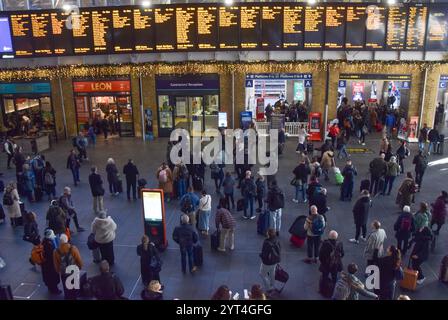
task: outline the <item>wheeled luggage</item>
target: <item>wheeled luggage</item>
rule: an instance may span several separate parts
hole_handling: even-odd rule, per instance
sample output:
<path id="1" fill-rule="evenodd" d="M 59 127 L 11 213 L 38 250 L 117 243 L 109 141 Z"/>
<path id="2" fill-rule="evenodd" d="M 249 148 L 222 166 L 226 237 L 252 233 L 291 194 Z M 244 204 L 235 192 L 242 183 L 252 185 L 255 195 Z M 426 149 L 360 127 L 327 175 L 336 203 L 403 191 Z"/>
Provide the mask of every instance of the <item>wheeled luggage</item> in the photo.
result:
<path id="1" fill-rule="evenodd" d="M 217 250 L 219 246 L 220 232 L 221 231 L 217 230 L 216 231 L 212 233 L 210 237 L 210 241 L 211 249 L 213 250 Z"/>
<path id="2" fill-rule="evenodd" d="M 268 228 L 269 228 L 269 211 L 264 211 L 259 214 L 257 221 L 257 233 L 261 235 L 266 236 Z"/>
<path id="3" fill-rule="evenodd" d="M 244 209 L 244 199 L 239 199 L 237 202 L 237 211 L 243 211 Z"/>
<path id="4" fill-rule="evenodd" d="M 283 283 L 282 287 L 277 291 L 281 292 L 289 279 L 289 274 L 282 268 L 280 264 L 277 264 L 275 271 L 275 280 L 280 282 Z"/>
<path id="5" fill-rule="evenodd" d="M 415 290 L 417 286 L 418 275 L 418 271 L 414 270 L 410 268 L 410 264 L 411 260 L 409 259 L 408 267 L 404 268 L 403 274 L 403 278 L 400 282 L 400 287 L 407 290 L 414 291 L 416 291 Z"/>
<path id="6" fill-rule="evenodd" d="M 296 247 L 299 248 L 303 247 L 304 243 L 305 243 L 306 237 L 301 238 L 301 237 L 295 235 L 291 235 L 290 240 L 291 244 Z"/>
<path id="7" fill-rule="evenodd" d="M 333 293 L 335 285 L 332 280 L 328 279 L 329 278 L 325 279 L 321 277 L 319 281 L 319 293 L 326 298 L 331 298 L 333 295 Z"/>
<path id="8" fill-rule="evenodd" d="M 194 265 L 198 267 L 201 267 L 203 264 L 203 249 L 201 245 L 200 244 L 193 246 L 193 255 Z"/>
<path id="9" fill-rule="evenodd" d="M 362 190 L 368 190 L 369 192 L 370 188 L 370 181 L 369 179 L 365 179 L 361 181 L 360 188 L 360 192 L 364 191 Z"/>

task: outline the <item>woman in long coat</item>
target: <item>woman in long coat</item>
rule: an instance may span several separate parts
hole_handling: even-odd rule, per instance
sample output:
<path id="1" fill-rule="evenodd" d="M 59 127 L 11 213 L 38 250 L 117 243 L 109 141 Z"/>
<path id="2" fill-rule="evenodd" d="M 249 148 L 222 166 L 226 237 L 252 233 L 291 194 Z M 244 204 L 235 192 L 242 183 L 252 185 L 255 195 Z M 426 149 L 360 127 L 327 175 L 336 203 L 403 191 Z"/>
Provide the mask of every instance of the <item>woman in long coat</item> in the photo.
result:
<path id="1" fill-rule="evenodd" d="M 56 271 L 54 267 L 53 254 L 58 245 L 56 241 L 56 237 L 52 229 L 47 229 L 45 232 L 45 237 L 42 242 L 43 248 L 43 253 L 44 261 L 42 265 L 41 264 L 43 281 L 48 288 L 49 292 L 53 294 L 59 294 L 62 292 L 58 289 L 58 285 L 60 281 L 60 275 Z"/>
<path id="2" fill-rule="evenodd" d="M 412 202 L 413 196 L 416 190 L 415 187 L 415 182 L 412 176 L 412 173 L 408 172 L 406 178 L 402 183 L 398 191 L 396 202 L 400 207 L 401 210 L 405 205 L 406 205 L 410 206 Z"/>
<path id="3" fill-rule="evenodd" d="M 156 177 L 159 183 L 159 188 L 163 190 L 166 198 L 169 200 L 173 191 L 173 175 L 170 169 L 166 164 L 167 163 L 162 163 L 162 164 L 158 169 L 156 175 Z M 160 172 L 165 171 L 165 174 Z"/>
<path id="4" fill-rule="evenodd" d="M 106 171 L 107 173 L 107 178 L 109 185 L 109 190 L 111 195 L 117 195 L 119 194 L 118 189 L 118 170 L 115 163 L 114 159 L 110 158 L 107 161 Z"/>
<path id="5" fill-rule="evenodd" d="M 21 217 L 21 213 L 19 201 L 20 201 L 19 195 L 17 190 L 16 185 L 14 182 L 10 182 L 5 189 L 4 196 L 4 198 L 7 193 L 9 193 L 12 199 L 12 205 L 5 205 L 4 203 L 4 208 L 11 220 L 11 224 L 14 228 L 16 225 L 16 219 L 20 217 Z"/>
<path id="6" fill-rule="evenodd" d="M 137 255 L 140 256 L 141 268 L 141 273 L 142 281 L 145 287 L 153 280 L 160 280 L 159 272 L 161 271 L 161 262 L 158 251 L 154 244 L 150 242 L 148 236 L 144 235 L 142 238 L 142 243 L 137 246 Z M 151 265 L 152 260 L 157 262 L 157 265 Z M 155 257 L 155 259 L 152 258 Z"/>

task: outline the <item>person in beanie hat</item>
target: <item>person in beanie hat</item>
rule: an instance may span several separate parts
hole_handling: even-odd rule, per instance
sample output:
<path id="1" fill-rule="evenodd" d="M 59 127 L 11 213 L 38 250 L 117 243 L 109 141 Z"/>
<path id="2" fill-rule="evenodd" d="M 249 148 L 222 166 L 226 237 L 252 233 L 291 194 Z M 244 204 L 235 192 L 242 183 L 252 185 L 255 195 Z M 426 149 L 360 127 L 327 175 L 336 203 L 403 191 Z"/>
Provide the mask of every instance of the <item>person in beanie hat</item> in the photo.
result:
<path id="1" fill-rule="evenodd" d="M 57 247 L 58 249 L 58 242 L 53 230 L 49 229 L 45 229 L 44 238 L 42 242 L 43 250 L 42 255 L 43 259 L 43 263 L 41 264 L 43 281 L 51 294 L 60 294 L 61 292 L 58 287 L 60 280 L 60 275 L 56 272 L 54 262 L 54 252 Z"/>

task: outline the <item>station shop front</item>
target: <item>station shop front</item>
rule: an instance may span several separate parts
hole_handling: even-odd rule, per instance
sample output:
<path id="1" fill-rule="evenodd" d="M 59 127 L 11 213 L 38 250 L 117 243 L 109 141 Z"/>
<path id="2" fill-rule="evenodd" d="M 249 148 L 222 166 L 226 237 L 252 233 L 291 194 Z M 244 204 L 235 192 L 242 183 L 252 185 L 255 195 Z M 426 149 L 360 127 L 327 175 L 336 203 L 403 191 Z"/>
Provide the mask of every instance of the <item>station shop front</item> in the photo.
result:
<path id="1" fill-rule="evenodd" d="M 218 74 L 186 74 L 184 75 L 160 75 L 155 78 L 156 87 L 157 103 L 158 135 L 161 137 L 169 137 L 171 132 L 175 129 L 184 129 L 188 131 L 193 135 L 200 135 L 204 130 L 212 128 L 218 129 L 218 118 L 220 107 L 220 86 Z"/>
<path id="2" fill-rule="evenodd" d="M 133 108 L 131 100 L 131 83 L 130 79 L 119 79 L 92 81 L 88 80 L 77 79 L 73 81 L 73 87 L 77 126 L 78 131 L 87 130 L 90 124 L 94 126 L 97 133 L 101 133 L 104 129 L 104 119 L 107 119 L 109 133 L 113 135 L 117 135 L 121 137 L 130 137 L 134 136 Z"/>
<path id="3" fill-rule="evenodd" d="M 261 120 L 266 107 L 270 105 L 273 107 L 278 106 L 283 103 L 290 107 L 294 105 L 304 105 L 309 113 L 312 109 L 312 73 L 261 73 L 259 74 L 247 74 L 245 80 L 245 111 L 251 111 L 254 118 Z"/>
<path id="4" fill-rule="evenodd" d="M 447 118 L 446 115 L 448 108 L 448 75 L 441 75 L 439 81 L 436 99 L 435 103 L 436 107 L 434 113 L 434 127 L 437 127 L 439 132 L 446 135 L 448 132 L 448 127 L 446 122 Z"/>
<path id="5" fill-rule="evenodd" d="M 53 106 L 51 96 L 51 87 L 50 82 L 22 82 L 20 83 L 0 83 L 0 98 L 2 109 L 3 125 L 7 134 L 11 136 L 30 136 L 40 134 L 48 134 L 56 138 L 55 125 L 55 120 Z"/>
<path id="6" fill-rule="evenodd" d="M 411 81 L 411 75 L 379 74 L 340 74 L 338 84 L 338 97 L 337 108 L 341 105 L 343 98 L 347 98 L 349 106 L 354 104 L 363 102 L 368 106 L 380 106 L 389 105 L 393 109 L 398 111 L 404 118 L 408 118 L 410 97 Z"/>

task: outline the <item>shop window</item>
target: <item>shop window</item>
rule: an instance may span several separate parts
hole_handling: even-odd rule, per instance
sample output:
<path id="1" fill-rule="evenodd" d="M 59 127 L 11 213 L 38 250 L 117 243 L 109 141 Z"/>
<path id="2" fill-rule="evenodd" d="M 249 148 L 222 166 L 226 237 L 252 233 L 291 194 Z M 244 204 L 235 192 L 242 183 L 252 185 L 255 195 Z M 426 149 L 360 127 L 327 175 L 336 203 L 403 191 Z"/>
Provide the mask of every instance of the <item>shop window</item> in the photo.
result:
<path id="1" fill-rule="evenodd" d="M 169 96 L 167 95 L 159 95 L 158 98 L 159 118 L 160 116 L 159 123 L 160 128 L 167 128 L 171 129 L 173 127 L 172 110 L 173 109 L 169 102 Z"/>
<path id="2" fill-rule="evenodd" d="M 5 98 L 3 101 L 5 108 L 5 112 L 6 114 L 13 113 L 15 111 L 14 106 L 14 100 L 10 98 Z"/>
<path id="3" fill-rule="evenodd" d="M 51 104 L 51 100 L 50 97 L 42 97 L 44 98 L 40 98 L 41 109 L 42 123 L 42 129 L 45 130 L 52 131 L 55 129 L 55 125 L 53 113 Z"/>
<path id="4" fill-rule="evenodd" d="M 205 96 L 204 97 L 204 108 L 205 126 L 205 130 L 209 129 L 210 128 L 217 128 L 219 109 L 219 96 L 217 95 L 207 95 Z"/>

